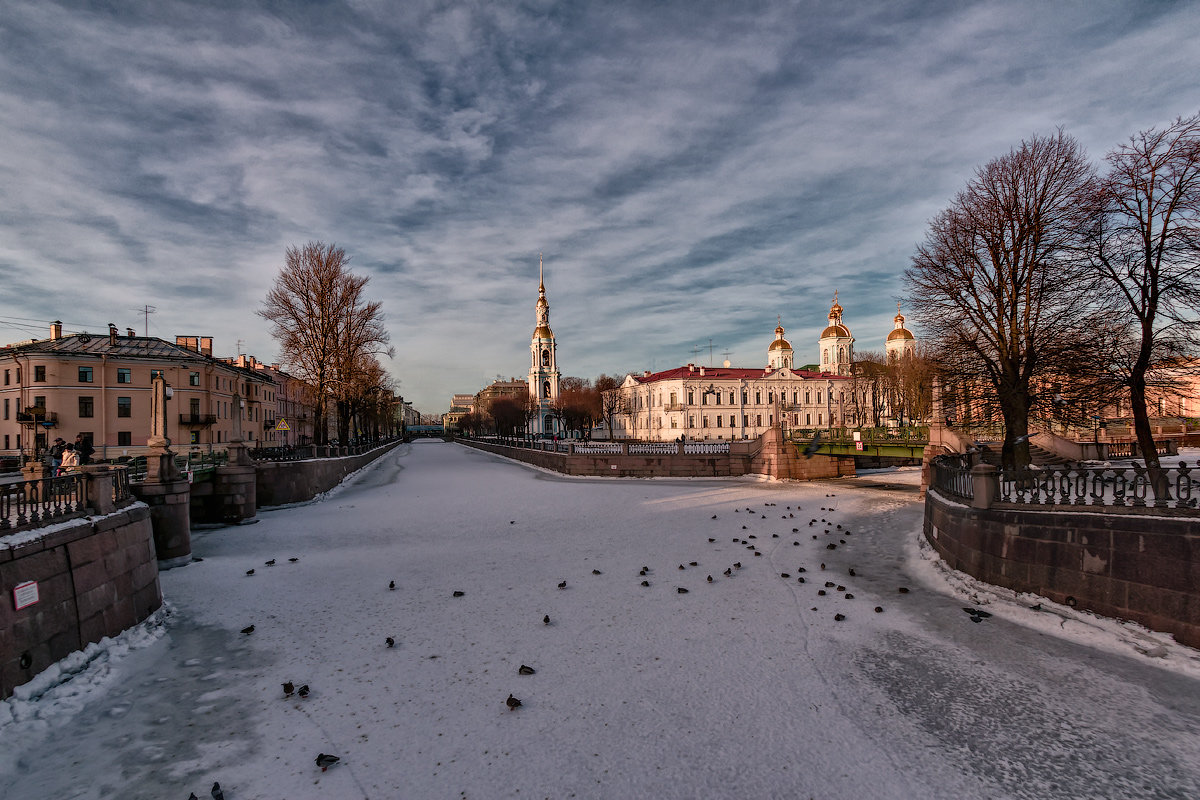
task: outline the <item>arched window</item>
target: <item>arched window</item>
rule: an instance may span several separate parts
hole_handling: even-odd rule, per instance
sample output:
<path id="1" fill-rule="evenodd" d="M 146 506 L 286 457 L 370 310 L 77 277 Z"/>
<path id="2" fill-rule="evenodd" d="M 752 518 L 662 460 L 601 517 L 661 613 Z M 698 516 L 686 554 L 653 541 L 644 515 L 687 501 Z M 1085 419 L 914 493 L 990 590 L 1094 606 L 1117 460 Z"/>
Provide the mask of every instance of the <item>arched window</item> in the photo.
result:
<path id="1" fill-rule="evenodd" d="M 829 350 L 824 348 L 823 353 L 823 364 L 829 364 Z"/>
<path id="2" fill-rule="evenodd" d="M 548 398 L 551 396 L 551 385 L 549 381 L 544 381 L 542 386 L 543 392 L 543 397 Z"/>
<path id="3" fill-rule="evenodd" d="M 549 432 L 554 430 L 554 421 L 552 415 L 546 415 L 544 419 L 544 431 Z"/>
<path id="4" fill-rule="evenodd" d="M 839 363 L 846 361 L 845 352 L 845 346 L 839 346 L 838 351 L 838 359 Z"/>
<path id="5" fill-rule="evenodd" d="M 543 349 L 541 356 L 541 363 L 543 367 L 548 367 L 550 363 L 550 354 L 549 349 Z"/>

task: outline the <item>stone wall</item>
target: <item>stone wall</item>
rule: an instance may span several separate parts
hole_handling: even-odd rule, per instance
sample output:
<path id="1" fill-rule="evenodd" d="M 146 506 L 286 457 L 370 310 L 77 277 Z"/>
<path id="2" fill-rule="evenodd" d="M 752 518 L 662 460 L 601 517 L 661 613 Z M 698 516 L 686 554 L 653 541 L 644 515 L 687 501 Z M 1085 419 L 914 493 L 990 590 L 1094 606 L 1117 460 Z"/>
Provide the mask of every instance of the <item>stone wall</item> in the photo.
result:
<path id="1" fill-rule="evenodd" d="M 932 489 L 926 494 L 924 535 L 950 566 L 985 581 L 1022 592 L 1030 592 L 1107 616 L 1133 620 L 1152 629 L 1174 634 L 1178 642 L 1200 648 L 1200 519 L 1194 516 L 1147 513 L 1052 511 L 1008 507 L 972 508 L 945 499 Z"/>
<path id="2" fill-rule="evenodd" d="M 759 474 L 779 478 L 807 480 L 855 475 L 853 457 L 841 458 L 820 455 L 805 459 L 794 445 L 779 437 L 771 438 L 771 431 L 754 444 L 722 454 L 689 453 L 675 454 L 589 454 L 540 451 L 466 439 L 456 440 L 461 444 L 568 475 L 607 477 L 734 477 L 749 474 Z"/>
<path id="3" fill-rule="evenodd" d="M 362 454 L 328 458 L 320 458 L 297 461 L 261 462 L 256 463 L 256 501 L 259 508 L 309 500 L 339 484 L 344 477 L 394 449 L 401 442 L 392 442 Z"/>
<path id="4" fill-rule="evenodd" d="M 148 508 L 144 504 L 134 503 L 104 516 L 73 520 L 0 538 L 0 699 L 9 697 L 14 689 L 65 656 L 107 636 L 113 636 L 145 619 L 163 604 Z M 29 581 L 37 581 L 39 602 L 17 611 L 13 588 Z"/>

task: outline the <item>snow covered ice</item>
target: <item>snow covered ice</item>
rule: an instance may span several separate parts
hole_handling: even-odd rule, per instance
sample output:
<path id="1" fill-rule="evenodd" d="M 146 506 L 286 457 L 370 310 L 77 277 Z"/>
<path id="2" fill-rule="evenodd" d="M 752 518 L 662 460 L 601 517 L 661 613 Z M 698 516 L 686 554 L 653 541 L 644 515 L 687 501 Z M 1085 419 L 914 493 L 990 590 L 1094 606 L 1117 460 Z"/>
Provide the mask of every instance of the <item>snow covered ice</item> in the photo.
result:
<path id="1" fill-rule="evenodd" d="M 161 574 L 167 607 L 148 622 L 60 665 L 0 707 L 0 796 L 6 798 L 203 798 L 218 780 L 228 800 L 255 798 L 1003 798 L 1200 797 L 1200 661 L 1166 636 L 991 587 L 944 568 L 921 543 L 916 469 L 873 472 L 835 482 L 797 483 L 742 479 L 570 479 L 457 445 L 429 441 L 402 446 L 315 503 L 260 513 L 260 524 L 193 533 L 194 564 Z M 308 698 L 283 695 L 287 681 L 311 688 Z M 984 607 L 992 616 L 975 623 L 963 607 Z M 321 752 L 341 759 L 323 772 L 314 760 Z"/>

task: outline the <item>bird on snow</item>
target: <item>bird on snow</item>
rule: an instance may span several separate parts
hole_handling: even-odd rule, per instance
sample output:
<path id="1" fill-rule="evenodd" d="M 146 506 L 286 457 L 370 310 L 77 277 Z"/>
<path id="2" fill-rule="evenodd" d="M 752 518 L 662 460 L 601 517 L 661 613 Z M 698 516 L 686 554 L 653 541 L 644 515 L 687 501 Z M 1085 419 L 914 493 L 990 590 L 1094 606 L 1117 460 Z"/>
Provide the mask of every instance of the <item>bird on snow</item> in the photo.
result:
<path id="1" fill-rule="evenodd" d="M 543 621 L 544 625 L 549 625 L 550 623 L 550 619 L 548 615 L 543 616 Z"/>
<path id="2" fill-rule="evenodd" d="M 708 540 L 711 543 L 715 542 L 715 539 L 710 537 Z"/>
<path id="3" fill-rule="evenodd" d="M 265 562 L 265 566 L 273 566 L 277 563 L 275 559 L 271 559 Z"/>
<path id="4" fill-rule="evenodd" d="M 692 566 L 698 566 L 698 562 L 696 561 L 692 561 L 688 563 Z"/>
<path id="5" fill-rule="evenodd" d="M 248 570 L 244 573 L 248 576 L 251 576 L 255 574 L 255 570 L 252 568 Z"/>
<path id="6" fill-rule="evenodd" d="M 535 669 L 526 665 L 522 664 L 517 671 L 521 675 L 531 675 L 535 674 Z"/>
<path id="7" fill-rule="evenodd" d="M 224 800 L 224 795 L 219 783 L 215 781 L 211 789 L 211 795 L 214 800 Z"/>
<path id="8" fill-rule="evenodd" d="M 741 569 L 742 565 L 741 566 L 741 562 L 735 562 L 735 564 L 733 565 L 735 569 Z"/>
<path id="9" fill-rule="evenodd" d="M 194 792 L 193 792 L 189 794 L 189 796 L 188 800 L 198 800 L 198 799 Z"/>
<path id="10" fill-rule="evenodd" d="M 564 580 L 558 584 L 558 588 L 561 589 L 565 589 L 567 584 L 567 580 Z"/>
<path id="11" fill-rule="evenodd" d="M 301 698 L 307 698 L 310 692 L 309 687 L 306 683 L 298 689 L 298 693 Z"/>
<path id="12" fill-rule="evenodd" d="M 897 590 L 902 594 L 906 594 L 909 593 L 909 589 L 906 587 L 901 587 Z"/>
<path id="13" fill-rule="evenodd" d="M 465 593 L 462 591 L 457 591 L 457 590 L 452 593 L 453 598 L 454 597 L 460 597 L 464 596 Z"/>
<path id="14" fill-rule="evenodd" d="M 724 575 L 729 576 L 732 574 L 732 569 L 728 568 L 724 571 Z"/>
<path id="15" fill-rule="evenodd" d="M 389 587 L 388 585 L 389 590 L 395 590 L 395 582 L 396 581 L 392 580 L 389 583 Z"/>
<path id="16" fill-rule="evenodd" d="M 707 582 L 712 583 L 713 581 L 713 577 L 710 575 L 708 575 L 707 578 Z"/>
<path id="17" fill-rule="evenodd" d="M 645 587 L 649 587 L 650 585 L 648 581 L 644 580 L 641 582 L 641 586 Z"/>
<path id="18" fill-rule="evenodd" d="M 289 681 L 282 684 L 282 688 L 285 695 L 285 697 L 290 697 L 294 694 L 295 690 L 294 684 Z"/>
<path id="19" fill-rule="evenodd" d="M 287 560 L 292 563 L 298 562 L 299 559 L 296 557 L 291 557 Z"/>
<path id="20" fill-rule="evenodd" d="M 880 606 L 876 606 L 873 610 L 877 613 L 882 613 L 884 609 Z"/>
<path id="21" fill-rule="evenodd" d="M 340 761 L 339 757 L 329 754 L 319 753 L 315 760 L 316 765 L 321 768 L 321 771 L 324 772 L 331 766 Z"/>
<path id="22" fill-rule="evenodd" d="M 679 570 L 684 570 L 685 568 L 683 564 L 680 564 L 678 567 Z"/>
<path id="23" fill-rule="evenodd" d="M 715 519 L 717 519 L 717 515 L 715 514 L 710 518 Z"/>
<path id="24" fill-rule="evenodd" d="M 591 574 L 598 575 L 602 574 L 602 572 L 601 571 L 597 569 L 593 569 Z"/>
<path id="25" fill-rule="evenodd" d="M 385 641 L 388 648 L 393 648 L 395 643 L 394 638 L 388 636 Z"/>
<path id="26" fill-rule="evenodd" d="M 677 587 L 677 593 L 683 594 L 684 593 L 688 593 L 687 589 L 683 587 Z"/>
<path id="27" fill-rule="evenodd" d="M 255 627 L 253 624 L 241 630 L 241 634 L 251 634 L 255 631 Z"/>
<path id="28" fill-rule="evenodd" d="M 522 704 L 520 700 L 516 698 L 510 693 L 506 701 L 506 704 L 510 710 L 510 711 L 520 707 Z"/>
<path id="29" fill-rule="evenodd" d="M 856 576 L 856 571 L 852 568 L 850 568 L 848 573 L 851 577 Z"/>
<path id="30" fill-rule="evenodd" d="M 845 620 L 845 616 L 843 614 L 839 613 L 834 615 L 834 619 L 837 621 L 841 621 Z"/>

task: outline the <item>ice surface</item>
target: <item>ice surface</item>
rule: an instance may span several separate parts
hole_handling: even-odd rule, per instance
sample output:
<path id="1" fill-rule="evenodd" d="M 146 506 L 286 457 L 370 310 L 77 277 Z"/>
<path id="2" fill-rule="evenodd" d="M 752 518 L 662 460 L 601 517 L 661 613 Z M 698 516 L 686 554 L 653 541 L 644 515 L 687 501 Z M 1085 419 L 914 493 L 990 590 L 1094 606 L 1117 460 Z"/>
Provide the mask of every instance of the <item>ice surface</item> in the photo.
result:
<path id="1" fill-rule="evenodd" d="M 261 524 L 195 533 L 193 550 L 205 560 L 161 575 L 170 610 L 118 638 L 65 682 L 59 674 L 0 707 L 0 796 L 7 798 L 183 798 L 220 780 L 227 798 L 492 798 L 496 797 L 731 798 L 1200 797 L 1200 694 L 1194 652 L 1160 635 L 1064 609 L 1029 610 L 1038 600 L 993 589 L 940 567 L 920 545 L 919 470 L 891 470 L 835 481 L 569 479 L 459 446 L 430 441 L 400 447 L 320 502 L 260 514 Z M 284 699 L 281 683 L 309 684 L 310 697 Z M 322 751 L 343 759 L 323 773 L 312 761 Z M 976 624 L 961 608 L 978 605 L 994 615 Z M 510 692 L 523 702 L 511 712 L 504 703 Z"/>

